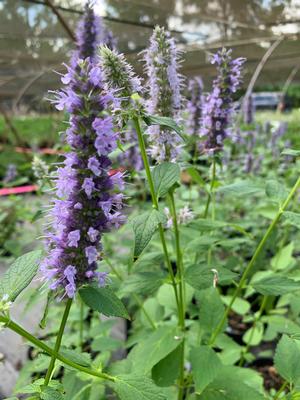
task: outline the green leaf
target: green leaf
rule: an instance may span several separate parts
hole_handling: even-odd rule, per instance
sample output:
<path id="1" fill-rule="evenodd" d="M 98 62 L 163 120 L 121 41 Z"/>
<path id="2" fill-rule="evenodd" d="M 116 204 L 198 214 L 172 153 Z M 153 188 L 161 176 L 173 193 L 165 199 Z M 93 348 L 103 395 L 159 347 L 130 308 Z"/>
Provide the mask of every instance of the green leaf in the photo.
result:
<path id="1" fill-rule="evenodd" d="M 140 373 L 148 373 L 159 361 L 163 359 L 180 345 L 181 339 L 179 335 L 178 328 L 173 326 L 166 325 L 160 327 L 150 334 L 143 340 L 135 346 L 129 354 L 128 358 L 132 363 L 134 370 Z"/>
<path id="2" fill-rule="evenodd" d="M 94 310 L 107 316 L 112 316 L 125 318 L 130 320 L 129 315 L 124 305 L 120 299 L 112 292 L 112 290 L 106 287 L 104 288 L 98 288 L 91 286 L 85 286 L 79 289 L 79 293 L 84 303 Z"/>
<path id="3" fill-rule="evenodd" d="M 288 224 L 292 225 L 298 228 L 300 228 L 300 214 L 298 213 L 287 211 L 285 211 L 282 215 L 283 220 Z"/>
<path id="4" fill-rule="evenodd" d="M 285 188 L 285 187 L 276 180 L 268 180 L 266 184 L 266 195 L 273 200 L 280 203 L 286 198 L 288 193 L 287 192 Z"/>
<path id="5" fill-rule="evenodd" d="M 120 375 L 116 377 L 116 381 L 111 385 L 121 400 L 167 400 L 166 396 L 161 393 L 161 388 L 159 388 L 154 384 L 152 380 L 147 377 L 138 375 Z"/>
<path id="6" fill-rule="evenodd" d="M 94 340 L 91 346 L 93 351 L 113 351 L 118 349 L 122 347 L 123 346 L 123 342 L 121 340 L 115 339 L 111 337 L 100 336 L 100 337 L 94 339 Z"/>
<path id="7" fill-rule="evenodd" d="M 32 280 L 35 276 L 38 270 L 39 263 L 41 256 L 42 252 L 39 250 L 28 253 L 16 259 L 14 262 L 6 272 L 2 278 L 0 282 L 0 298 L 2 298 L 6 293 L 9 297 L 9 301 L 14 301 L 21 292 L 30 284 Z"/>
<path id="8" fill-rule="evenodd" d="M 154 125 L 158 125 L 163 126 L 169 128 L 174 131 L 185 141 L 185 138 L 182 133 L 182 130 L 172 118 L 159 116 L 155 115 L 150 115 L 148 114 L 143 116 L 144 122 L 149 126 Z"/>
<path id="9" fill-rule="evenodd" d="M 259 392 L 247 383 L 247 381 L 243 381 L 238 375 L 238 371 L 240 368 L 228 366 L 223 366 L 216 377 L 213 382 L 208 385 L 198 398 L 201 400 L 265 400 L 264 394 Z"/>
<path id="10" fill-rule="evenodd" d="M 50 387 L 45 387 L 47 388 L 44 388 L 40 396 L 42 400 L 63 400 L 64 398 L 63 394 L 54 389 Z"/>
<path id="11" fill-rule="evenodd" d="M 182 344 L 181 344 L 164 358 L 155 365 L 152 370 L 152 378 L 157 385 L 163 387 L 167 387 L 173 385 L 178 377 L 180 372 L 180 363 L 182 351 Z"/>
<path id="12" fill-rule="evenodd" d="M 173 163 L 169 162 L 165 162 L 156 166 L 152 171 L 152 175 L 154 186 L 155 192 L 158 198 L 164 197 L 175 183 L 179 181 L 180 177 L 180 168 L 178 164 Z"/>
<path id="13" fill-rule="evenodd" d="M 137 216 L 131 220 L 135 236 L 134 257 L 138 257 L 150 241 L 157 228 L 159 223 L 165 223 L 166 219 L 166 215 L 154 209 L 150 211 Z"/>
<path id="14" fill-rule="evenodd" d="M 300 156 L 300 150 L 292 149 L 286 149 L 282 151 L 281 154 L 282 155 L 287 155 L 296 157 Z"/>
<path id="15" fill-rule="evenodd" d="M 281 376 L 288 381 L 294 382 L 300 378 L 300 351 L 296 341 L 290 338 L 286 335 L 283 335 L 278 344 L 276 350 L 274 360 L 276 369 Z"/>
<path id="16" fill-rule="evenodd" d="M 292 254 L 294 250 L 294 242 L 290 242 L 290 243 L 281 249 L 279 251 L 272 259 L 271 262 L 272 267 L 276 270 L 283 270 L 285 269 L 292 263 L 293 259 Z"/>
<path id="17" fill-rule="evenodd" d="M 248 301 L 238 297 L 234 302 L 234 303 L 232 306 L 232 310 L 241 315 L 243 315 L 247 314 L 251 306 L 249 302 Z M 221 298 L 225 305 L 228 306 L 230 303 L 232 299 L 232 296 L 221 296 Z"/>
<path id="18" fill-rule="evenodd" d="M 253 288 L 258 292 L 264 295 L 282 295 L 300 289 L 300 283 L 294 280 L 282 275 L 275 275 L 266 277 L 252 284 Z"/>
<path id="19" fill-rule="evenodd" d="M 195 387 L 197 392 L 202 392 L 216 377 L 222 365 L 219 358 L 216 354 L 213 349 L 208 346 L 200 346 L 191 350 L 190 354 L 190 358 L 192 366 L 192 372 L 195 383 Z"/>
<path id="20" fill-rule="evenodd" d="M 222 284 L 229 283 L 238 275 L 223 267 L 219 266 L 214 268 L 210 268 L 205 264 L 201 264 L 199 265 L 195 264 L 188 267 L 185 272 L 185 276 L 186 282 L 190 284 L 194 289 L 199 290 L 206 289 L 213 286 L 214 276 L 217 275 L 218 279 L 218 283 Z"/>
<path id="21" fill-rule="evenodd" d="M 91 365 L 91 358 L 89 354 L 87 353 L 80 353 L 72 349 L 61 348 L 59 352 L 61 355 L 65 357 L 79 365 L 87 367 Z"/>
<path id="22" fill-rule="evenodd" d="M 160 286 L 162 285 L 165 278 L 165 274 L 158 272 L 142 272 L 136 274 L 130 275 L 122 285 L 119 293 L 123 296 L 124 295 L 133 293 L 146 295 L 150 295 L 157 291 Z"/>
<path id="23" fill-rule="evenodd" d="M 188 167 L 186 170 L 187 172 L 195 183 L 198 183 L 201 187 L 205 187 L 205 182 L 203 178 L 201 176 L 197 169 L 193 167 Z"/>
<path id="24" fill-rule="evenodd" d="M 240 181 L 235 183 L 228 185 L 220 187 L 220 188 L 216 190 L 221 193 L 233 195 L 232 196 L 240 197 L 261 193 L 263 193 L 263 187 L 254 182 L 250 181 Z"/>
<path id="25" fill-rule="evenodd" d="M 258 345 L 261 341 L 262 340 L 264 331 L 263 324 L 259 322 L 257 322 L 253 328 L 253 326 L 249 329 L 246 332 L 243 336 L 243 341 L 247 344 L 254 346 Z"/>
<path id="26" fill-rule="evenodd" d="M 224 307 L 219 294 L 215 288 L 210 288 L 199 292 L 200 311 L 199 320 L 200 327 L 207 332 L 212 333 L 214 329 L 218 326 L 223 316 L 224 311 Z"/>

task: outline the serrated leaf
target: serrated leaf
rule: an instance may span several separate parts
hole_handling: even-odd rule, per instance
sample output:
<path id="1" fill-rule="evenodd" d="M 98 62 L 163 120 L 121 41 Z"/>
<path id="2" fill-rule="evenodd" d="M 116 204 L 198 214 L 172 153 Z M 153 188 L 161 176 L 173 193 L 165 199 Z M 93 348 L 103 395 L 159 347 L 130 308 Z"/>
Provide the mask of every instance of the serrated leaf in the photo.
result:
<path id="1" fill-rule="evenodd" d="M 240 197 L 261 193 L 263 193 L 263 187 L 254 182 L 250 181 L 240 181 L 232 184 L 220 187 L 220 188 L 216 190 L 221 193 L 228 194 L 232 195 L 233 196 Z"/>
<path id="2" fill-rule="evenodd" d="M 119 293 L 123 296 L 124 295 L 133 293 L 146 295 L 150 295 L 157 291 L 162 284 L 165 278 L 164 274 L 160 272 L 143 272 L 131 275 L 130 275 L 122 285 Z"/>
<path id="3" fill-rule="evenodd" d="M 272 267 L 276 270 L 283 270 L 287 268 L 292 262 L 293 260 L 293 256 L 292 256 L 294 249 L 294 242 L 290 242 L 289 244 L 280 249 L 276 255 L 272 258 L 271 263 Z"/>
<path id="4" fill-rule="evenodd" d="M 300 228 L 300 214 L 298 213 L 287 211 L 285 211 L 282 215 L 283 220 L 288 224 L 292 225 L 298 228 Z"/>
<path id="5" fill-rule="evenodd" d="M 269 276 L 258 281 L 252 284 L 253 288 L 258 292 L 264 295 L 282 295 L 300 289 L 300 283 L 294 280 L 282 275 L 272 275 L 274 276 Z"/>
<path id="6" fill-rule="evenodd" d="M 281 154 L 282 155 L 287 155 L 296 157 L 300 156 L 300 150 L 292 149 L 286 149 L 282 151 Z"/>
<path id="7" fill-rule="evenodd" d="M 221 284 L 230 283 L 232 279 L 234 279 L 237 275 L 237 274 L 223 267 L 219 266 L 213 268 L 209 268 L 206 264 L 201 264 L 199 265 L 195 264 L 188 267 L 185 272 L 185 279 L 187 283 L 197 290 L 201 290 L 206 289 L 213 286 L 214 278 L 217 273 L 218 279 L 218 283 Z"/>
<path id="8" fill-rule="evenodd" d="M 286 198 L 287 194 L 287 192 L 283 185 L 281 184 L 276 180 L 268 180 L 266 184 L 266 195 L 273 200 L 280 203 L 280 202 Z"/>
<path id="9" fill-rule="evenodd" d="M 129 315 L 124 305 L 120 299 L 112 292 L 112 290 L 106 287 L 104 288 L 98 288 L 91 286 L 85 286 L 79 289 L 79 293 L 81 297 L 85 304 L 95 311 L 96 311 L 107 316 L 112 316 L 125 318 L 130 319 Z"/>
<path id="10" fill-rule="evenodd" d="M 218 292 L 215 288 L 211 288 L 202 291 L 198 294 L 200 306 L 199 323 L 202 329 L 207 332 L 212 333 L 217 326 L 220 322 L 223 316 L 224 310 L 224 306 L 221 300 L 220 296 Z"/>
<path id="11" fill-rule="evenodd" d="M 180 372 L 180 363 L 182 352 L 182 344 L 179 346 L 160 361 L 152 368 L 152 378 L 157 385 L 163 387 L 167 387 L 173 385 L 178 377 Z"/>
<path id="12" fill-rule="evenodd" d="M 162 213 L 154 209 L 150 211 L 137 216 L 131 220 L 135 236 L 134 257 L 138 257 L 150 241 L 157 228 L 159 223 L 165 223 L 167 217 Z"/>
<path id="13" fill-rule="evenodd" d="M 201 346 L 192 349 L 190 353 L 190 358 L 192 366 L 192 372 L 195 383 L 195 387 L 197 392 L 202 392 L 215 378 L 220 370 L 222 365 L 220 360 L 216 354 L 213 349 L 208 346 Z"/>
<path id="14" fill-rule="evenodd" d="M 209 384 L 199 397 L 199 400 L 265 400 L 264 394 L 259 392 L 240 378 L 237 378 L 237 372 L 240 368 L 229 366 L 222 366 L 222 368 L 212 383 Z"/>
<path id="15" fill-rule="evenodd" d="M 82 366 L 86 366 L 87 367 L 91 365 L 91 358 L 89 354 L 87 353 L 80 353 L 72 349 L 61 348 L 59 352 L 61 355 L 76 363 Z"/>
<path id="16" fill-rule="evenodd" d="M 186 169 L 187 172 L 193 180 L 194 182 L 198 183 L 201 187 L 205 187 L 205 182 L 203 178 L 201 176 L 197 169 L 193 167 L 190 167 Z"/>
<path id="17" fill-rule="evenodd" d="M 42 253 L 39 249 L 28 253 L 16 259 L 10 267 L 3 276 L 0 282 L 0 298 L 7 294 L 9 297 L 9 301 L 14 301 L 23 290 L 30 284 L 32 280 L 35 276 L 38 270 L 39 263 Z"/>
<path id="18" fill-rule="evenodd" d="M 256 346 L 257 345 L 262 341 L 264 330 L 263 324 L 259 322 L 256 323 L 256 324 L 246 331 L 244 335 L 243 334 L 243 339 L 244 343 L 248 344 L 252 346 Z"/>
<path id="19" fill-rule="evenodd" d="M 144 122 L 149 126 L 154 125 L 158 125 L 163 126 L 169 128 L 174 131 L 185 141 L 185 139 L 182 133 L 182 130 L 172 118 L 159 116 L 155 115 L 150 115 L 148 114 L 143 116 Z"/>
<path id="20" fill-rule="evenodd" d="M 152 170 L 152 175 L 154 186 L 155 192 L 158 198 L 165 196 L 174 184 L 179 181 L 180 177 L 180 169 L 178 164 L 173 163 L 169 162 L 165 162 L 158 165 Z"/>
<path id="21" fill-rule="evenodd" d="M 276 369 L 281 376 L 288 381 L 294 382 L 300 378 L 300 352 L 299 348 L 294 340 L 290 338 L 286 335 L 283 335 L 278 344 L 276 348 L 274 360 Z"/>
<path id="22" fill-rule="evenodd" d="M 180 345 L 181 341 L 177 327 L 166 325 L 168 326 L 162 326 L 157 329 L 152 333 L 148 335 L 145 339 L 138 343 L 129 354 L 128 358 L 132 363 L 134 370 L 142 373 L 146 373 L 150 371 L 158 362 L 164 358 L 174 350 Z"/>
<path id="23" fill-rule="evenodd" d="M 47 388 L 44 388 L 40 396 L 42 400 L 63 400 L 64 398 L 63 394 L 50 387 L 45 387 Z"/>
<path id="24" fill-rule="evenodd" d="M 167 400 L 167 397 L 161 393 L 161 388 L 159 388 L 154 384 L 152 380 L 147 377 L 138 375 L 122 375 L 115 377 L 118 379 L 111 385 L 121 400 Z"/>
<path id="25" fill-rule="evenodd" d="M 247 314 L 250 309 L 251 306 L 249 302 L 246 300 L 238 297 L 234 302 L 234 303 L 232 306 L 232 310 L 238 314 L 243 315 Z M 226 296 L 221 296 L 221 298 L 225 305 L 228 306 L 230 303 L 232 299 L 232 296 L 228 296 L 230 295 Z"/>

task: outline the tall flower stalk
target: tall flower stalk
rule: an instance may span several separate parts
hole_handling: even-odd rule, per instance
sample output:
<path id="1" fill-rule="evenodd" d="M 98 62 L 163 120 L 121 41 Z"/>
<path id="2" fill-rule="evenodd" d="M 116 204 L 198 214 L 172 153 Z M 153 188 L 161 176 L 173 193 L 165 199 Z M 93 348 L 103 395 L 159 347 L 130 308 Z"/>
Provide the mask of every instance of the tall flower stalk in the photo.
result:
<path id="1" fill-rule="evenodd" d="M 201 123 L 200 136 L 206 138 L 205 142 L 201 144 L 201 150 L 211 155 L 214 155 L 222 150 L 224 139 L 231 136 L 231 128 L 234 112 L 233 96 L 241 84 L 242 74 L 242 66 L 245 62 L 245 58 L 232 59 L 232 50 L 224 48 L 212 56 L 211 63 L 216 65 L 218 74 L 217 78 L 213 81 L 213 88 L 211 93 L 207 96 L 203 105 Z"/>
<path id="2" fill-rule="evenodd" d="M 70 125 L 65 134 L 66 140 L 70 147 L 70 152 L 65 155 L 65 159 L 62 166 L 58 168 L 55 184 L 56 196 L 53 202 L 53 207 L 49 214 L 52 221 L 52 228 L 47 231 L 47 255 L 40 268 L 45 280 L 49 282 L 51 290 L 57 291 L 71 299 L 75 296 L 77 288 L 86 283 L 96 281 L 100 287 L 106 284 L 107 273 L 97 271 L 97 261 L 101 260 L 101 253 L 102 249 L 101 240 L 102 235 L 115 227 L 119 227 L 125 220 L 121 213 L 123 196 L 118 190 L 123 188 L 123 175 L 119 172 L 111 176 L 109 153 L 117 147 L 118 133 L 114 132 L 112 118 L 107 115 L 107 109 L 114 98 L 110 92 L 105 91 L 101 71 L 87 59 L 78 61 L 74 68 L 68 67 L 67 73 L 62 77 L 62 81 L 66 84 L 66 88 L 56 93 L 54 102 L 58 110 L 64 109 L 70 113 Z M 64 314 L 55 349 L 58 353 L 64 328 L 68 315 Z M 46 376 L 49 382 L 55 362 L 55 356 L 53 356 Z M 70 309 L 71 301 L 67 301 L 66 311 Z"/>
<path id="3" fill-rule="evenodd" d="M 187 134 L 190 136 L 193 148 L 193 156 L 195 157 L 198 151 L 198 142 L 200 127 L 200 122 L 202 114 L 202 110 L 204 97 L 203 92 L 203 82 L 200 76 L 195 77 L 190 79 L 188 83 L 187 92 L 187 98 L 188 100 L 186 106 L 187 121 L 186 124 L 187 130 Z"/>
<path id="4" fill-rule="evenodd" d="M 149 98 L 146 102 L 146 108 L 148 113 L 171 118 L 177 120 L 182 107 L 182 99 L 181 92 L 183 83 L 183 79 L 179 72 L 179 53 L 174 40 L 164 28 L 156 26 L 150 40 L 150 45 L 144 53 L 145 71 L 148 79 L 147 86 Z M 155 162 L 160 163 L 167 161 L 175 162 L 179 156 L 181 148 L 180 144 L 181 140 L 175 133 L 168 128 L 158 126 L 152 126 L 147 130 L 149 141 L 149 153 L 151 157 Z M 180 242 L 180 236 L 177 221 L 173 189 L 169 193 L 172 215 L 174 223 L 177 274 L 179 292 L 175 281 L 174 287 L 178 310 L 179 324 L 184 333 L 185 327 L 185 307 L 183 263 Z M 153 206 L 158 210 L 158 203 L 155 193 L 148 161 L 145 151 L 144 139 L 137 119 L 135 122 L 137 129 L 139 140 L 153 201 Z M 184 393 L 184 371 L 185 345 L 183 340 L 181 348 L 181 355 L 178 400 L 183 399 Z M 159 228 L 162 244 L 166 247 L 164 233 L 161 223 Z M 174 275 L 172 271 L 172 266 L 169 266 L 170 275 L 174 280 Z"/>
<path id="5" fill-rule="evenodd" d="M 216 65 L 218 74 L 216 79 L 213 82 L 213 87 L 212 92 L 208 95 L 203 104 L 201 121 L 200 136 L 206 139 L 200 145 L 200 150 L 205 153 L 213 157 L 212 166 L 212 174 L 210 190 L 205 209 L 204 216 L 206 218 L 208 214 L 209 206 L 211 201 L 214 197 L 214 184 L 216 176 L 216 155 L 222 151 L 223 147 L 223 143 L 226 138 L 230 138 L 231 134 L 231 129 L 234 113 L 234 101 L 233 96 L 241 84 L 242 76 L 242 67 L 246 59 L 242 58 L 232 59 L 232 50 L 223 48 L 211 57 L 211 63 Z"/>
<path id="6" fill-rule="evenodd" d="M 242 106 L 243 120 L 245 124 L 250 125 L 248 124 L 253 124 L 254 120 L 254 116 L 255 110 L 253 100 L 253 98 L 251 94 L 246 98 L 244 100 Z"/>
<path id="7" fill-rule="evenodd" d="M 123 109 L 128 116 L 128 109 L 129 110 L 131 108 L 132 102 L 131 96 L 135 93 L 141 94 L 142 90 L 141 79 L 135 75 L 131 66 L 127 62 L 123 54 L 119 54 L 114 50 L 109 49 L 107 46 L 100 46 L 100 63 L 103 73 L 105 82 L 108 88 L 109 89 L 115 91 L 115 96 L 119 99 L 119 103 L 118 107 L 115 107 L 115 113 L 117 117 L 117 122 L 121 129 L 126 129 L 122 136 L 123 143 L 127 144 L 131 144 L 130 148 L 122 153 L 118 158 L 121 167 L 128 167 L 138 171 L 142 169 L 143 164 L 137 145 L 137 135 L 134 127 L 130 126 L 130 121 L 127 121 L 128 117 L 124 115 Z"/>
<path id="8" fill-rule="evenodd" d="M 74 62 L 77 58 L 81 59 L 85 59 L 89 57 L 91 62 L 96 62 L 97 56 L 97 49 L 100 44 L 104 44 L 111 48 L 115 48 L 116 44 L 116 41 L 111 32 L 105 26 L 103 22 L 102 18 L 96 15 L 93 9 L 90 1 L 87 1 L 82 19 L 79 21 L 76 32 L 76 50 L 73 56 Z"/>
<path id="9" fill-rule="evenodd" d="M 156 26 L 150 40 L 150 46 L 144 51 L 145 71 L 148 79 L 146 85 L 149 97 L 146 103 L 147 113 L 173 118 L 178 121 L 178 116 L 182 107 L 182 97 L 181 93 L 183 84 L 183 79 L 179 72 L 179 53 L 174 40 L 166 30 L 162 27 Z M 180 138 L 168 128 L 162 128 L 158 126 L 151 126 L 148 130 L 150 147 L 149 152 L 152 159 L 159 163 L 166 161 L 175 161 L 180 153 Z"/>

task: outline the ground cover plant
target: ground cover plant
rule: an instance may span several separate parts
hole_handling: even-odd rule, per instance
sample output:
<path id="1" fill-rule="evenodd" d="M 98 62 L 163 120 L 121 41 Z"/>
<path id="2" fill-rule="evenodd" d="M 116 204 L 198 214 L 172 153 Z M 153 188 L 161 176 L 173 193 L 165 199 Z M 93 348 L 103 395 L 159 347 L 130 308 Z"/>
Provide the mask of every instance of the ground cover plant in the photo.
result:
<path id="1" fill-rule="evenodd" d="M 288 134 L 288 126 L 280 121 L 269 121 L 261 114 L 258 121 L 249 98 L 239 113 L 234 108 L 235 94 L 242 83 L 245 59 L 235 59 L 230 49 L 221 49 L 210 57 L 217 71 L 211 88 L 204 88 L 199 76 L 189 82 L 180 74 L 181 55 L 169 32 L 161 27 L 155 27 L 148 47 L 141 55 L 146 77 L 143 83 L 116 48 L 116 43 L 88 4 L 77 32 L 77 48 L 61 77 L 63 89 L 48 95 L 57 110 L 66 112 L 68 123 L 61 137 L 63 152 L 53 167 L 35 158 L 33 172 L 40 185 L 39 195 L 47 205 L 46 213 L 39 211 L 30 216 L 30 221 L 46 221 L 43 236 L 45 248 L 31 251 L 17 258 L 0 280 L 0 320 L 2 328 L 14 331 L 30 344 L 30 359 L 22 369 L 12 399 L 99 399 L 144 400 L 175 399 L 230 400 L 297 399 L 300 394 L 300 352 L 298 244 L 300 217 L 298 210 L 300 178 L 296 133 Z M 45 308 L 37 334 L 29 332 L 11 318 L 10 309 L 21 298 L 28 313 L 33 302 L 45 302 Z M 124 334 L 116 337 L 116 329 Z"/>

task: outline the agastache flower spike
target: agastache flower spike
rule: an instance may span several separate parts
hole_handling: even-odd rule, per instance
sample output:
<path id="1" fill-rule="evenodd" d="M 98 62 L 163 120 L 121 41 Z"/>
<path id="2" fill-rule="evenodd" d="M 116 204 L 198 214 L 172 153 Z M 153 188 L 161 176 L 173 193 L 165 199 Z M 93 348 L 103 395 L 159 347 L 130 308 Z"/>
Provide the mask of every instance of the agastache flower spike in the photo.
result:
<path id="1" fill-rule="evenodd" d="M 179 67 L 179 53 L 175 43 L 174 39 L 170 37 L 170 33 L 163 28 L 156 26 L 150 40 L 150 47 L 144 52 L 145 70 L 148 77 L 147 86 L 149 97 L 146 104 L 146 108 L 149 113 L 172 118 L 178 121 L 178 116 L 182 106 L 182 99 L 181 92 L 183 81 L 182 76 L 178 73 Z M 169 129 L 157 126 L 152 126 L 148 129 L 150 146 L 150 156 L 159 163 L 165 161 L 175 161 L 180 151 L 180 139 L 174 132 Z"/>
<path id="2" fill-rule="evenodd" d="M 82 59 L 89 57 L 92 62 L 96 61 L 97 54 L 96 53 L 97 47 L 101 44 L 105 44 L 111 48 L 115 48 L 116 42 L 112 34 L 105 26 L 103 22 L 102 18 L 96 15 L 93 9 L 90 0 L 86 2 L 84 14 L 81 20 L 79 21 L 76 34 L 76 38 L 77 50 L 73 59 L 77 58 Z"/>
<path id="3" fill-rule="evenodd" d="M 255 112 L 252 94 L 248 95 L 250 96 L 245 97 L 243 103 L 242 101 L 243 120 L 245 124 L 253 124 L 254 120 L 254 112 Z"/>
<path id="4" fill-rule="evenodd" d="M 48 255 L 42 264 L 41 269 L 45 280 L 50 281 L 50 288 L 54 290 L 61 289 L 69 297 L 73 297 L 80 285 L 93 280 L 98 282 L 100 286 L 104 285 L 106 274 L 97 272 L 97 260 L 101 259 L 101 236 L 113 227 L 119 227 L 124 221 L 124 217 L 121 213 L 123 195 L 117 191 L 123 187 L 123 177 L 121 173 L 116 176 L 110 173 L 111 162 L 108 154 L 117 147 L 118 134 L 113 129 L 112 117 L 108 116 L 110 104 L 113 100 L 113 94 L 105 90 L 100 69 L 88 59 L 78 61 L 74 69 L 69 67 L 67 73 L 70 79 L 66 90 L 56 94 L 58 106 L 61 98 L 68 94 L 67 105 L 71 107 L 70 125 L 66 133 L 66 139 L 71 149 L 65 156 L 64 165 L 58 168 L 56 182 L 56 197 L 53 201 L 53 207 L 49 214 L 52 220 L 52 228 L 47 234 L 47 241 Z M 81 101 L 77 102 L 78 97 Z"/>
<path id="5" fill-rule="evenodd" d="M 200 121 L 202 112 L 203 98 L 203 82 L 201 77 L 197 76 L 189 80 L 188 87 L 188 96 L 187 94 L 188 99 L 186 107 L 187 115 L 187 133 L 195 137 L 199 137 Z"/>
<path id="6" fill-rule="evenodd" d="M 212 92 L 207 97 L 203 105 L 201 123 L 200 136 L 206 137 L 206 142 L 201 144 L 201 149 L 209 154 L 214 154 L 222 150 L 224 139 L 230 136 L 230 128 L 234 111 L 233 102 L 233 95 L 239 87 L 241 83 L 242 73 L 242 65 L 246 62 L 244 58 L 231 59 L 232 50 L 223 49 L 212 56 L 211 63 L 217 65 L 218 77 L 214 80 Z"/>
<path id="7" fill-rule="evenodd" d="M 115 95 L 119 100 L 119 107 L 115 107 L 116 115 L 120 112 L 120 117 L 117 117 L 118 123 L 121 128 L 126 124 L 128 115 L 122 115 L 122 110 L 126 110 L 130 109 L 131 101 L 131 96 L 135 93 L 142 93 L 142 87 L 140 78 L 135 75 L 131 65 L 128 64 L 123 54 L 119 54 L 115 51 L 110 49 L 105 46 L 100 46 L 100 63 L 103 73 L 105 82 L 108 88 L 115 91 Z M 137 136 L 133 127 L 129 127 L 124 134 L 123 141 L 125 143 L 133 144 L 129 149 L 121 154 L 117 159 L 122 167 L 132 167 L 136 170 L 142 169 L 143 163 L 138 148 L 135 144 L 137 141 Z"/>

